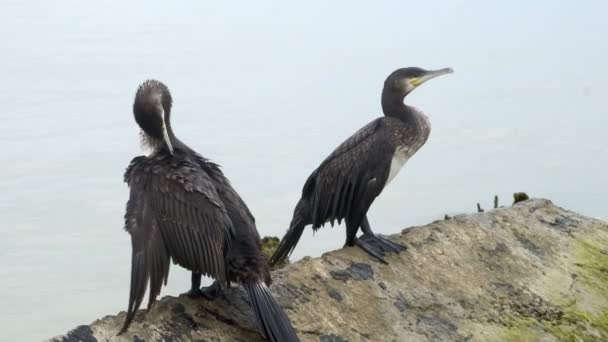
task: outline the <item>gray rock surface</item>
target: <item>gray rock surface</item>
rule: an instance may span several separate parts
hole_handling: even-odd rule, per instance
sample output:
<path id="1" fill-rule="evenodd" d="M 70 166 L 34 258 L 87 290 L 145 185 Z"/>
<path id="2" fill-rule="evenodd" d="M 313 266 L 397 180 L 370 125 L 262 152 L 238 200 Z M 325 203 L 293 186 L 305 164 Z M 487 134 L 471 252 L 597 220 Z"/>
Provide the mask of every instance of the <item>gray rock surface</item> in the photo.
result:
<path id="1" fill-rule="evenodd" d="M 348 248 L 327 253 L 318 258 L 306 258 L 274 272 L 272 290 L 290 317 L 302 340 L 327 342 L 356 341 L 608 341 L 608 255 L 601 252 L 608 248 L 608 222 L 582 216 L 556 206 L 544 199 L 533 199 L 508 207 L 474 214 L 460 215 L 424 226 L 410 228 L 390 237 L 410 247 L 402 254 L 389 256 L 387 266 L 374 261 L 358 248 Z M 261 341 L 246 294 L 236 286 L 226 295 L 212 301 L 170 297 L 163 298 L 147 313 L 140 311 L 128 333 L 119 337 L 115 336 L 124 318 L 124 312 L 97 320 L 89 325 L 80 326 L 54 341 Z"/>

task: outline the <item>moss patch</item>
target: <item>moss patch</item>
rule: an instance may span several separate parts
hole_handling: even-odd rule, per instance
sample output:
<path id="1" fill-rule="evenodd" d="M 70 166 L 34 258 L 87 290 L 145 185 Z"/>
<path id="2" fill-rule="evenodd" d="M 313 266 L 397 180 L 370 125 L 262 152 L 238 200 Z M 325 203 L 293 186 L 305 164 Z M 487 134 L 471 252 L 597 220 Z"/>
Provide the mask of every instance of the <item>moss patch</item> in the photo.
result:
<path id="1" fill-rule="evenodd" d="M 595 316 L 586 312 L 576 311 L 572 309 L 567 309 L 561 322 L 556 322 L 550 325 L 547 325 L 547 330 L 564 341 L 582 341 L 589 342 L 601 340 L 608 338 L 608 327 L 606 324 L 606 319 L 608 316 L 608 310 L 597 316 Z"/>
<path id="2" fill-rule="evenodd" d="M 608 255 L 602 253 L 601 248 L 582 240 L 577 240 L 579 251 L 577 255 L 577 261 L 575 264 L 579 270 L 579 274 L 580 280 L 590 287 L 608 301 Z"/>
<path id="3" fill-rule="evenodd" d="M 507 329 L 503 337 L 504 341 L 513 342 L 519 341 L 532 342 L 539 341 L 541 336 L 542 328 L 540 332 L 538 328 L 539 324 L 537 319 L 515 315 L 511 315 L 504 317 L 505 321 L 504 322 Z"/>
<path id="4" fill-rule="evenodd" d="M 519 315 L 510 315 L 503 317 L 503 323 L 506 330 L 503 336 L 505 341 L 539 341 L 541 336 L 548 333 L 556 337 L 560 341 L 580 341 L 589 342 L 608 339 L 608 311 L 603 312 L 600 316 L 593 316 L 586 312 L 572 311 L 566 308 L 562 318 L 550 321 L 542 321 L 541 319 Z"/>
<path id="5" fill-rule="evenodd" d="M 502 316 L 501 323 L 505 327 L 504 340 L 509 341 L 538 341 L 542 335 L 548 333 L 554 336 L 560 341 L 571 341 L 582 342 L 604 340 L 608 340 L 608 307 L 604 307 L 599 313 L 595 312 L 582 311 L 575 298 L 570 298 L 568 302 L 561 305 L 540 302 L 542 308 L 547 304 L 557 310 L 558 314 L 544 315 L 538 315 L 539 310 L 535 306 L 533 310 L 522 310 L 521 307 L 528 308 L 520 303 L 524 297 L 516 295 L 518 291 L 510 291 L 509 296 L 513 303 L 508 313 Z M 576 278 L 582 291 L 594 294 L 608 302 L 608 255 L 602 253 L 602 249 L 594 244 L 583 240 L 576 240 L 576 259 L 574 265 L 576 272 Z"/>
<path id="6" fill-rule="evenodd" d="M 270 258 L 278 246 L 280 242 L 279 238 L 271 236 L 267 236 L 262 239 L 262 251 L 267 258 Z"/>
<path id="7" fill-rule="evenodd" d="M 279 245 L 280 243 L 280 239 L 276 237 L 271 236 L 267 236 L 262 239 L 262 251 L 268 260 L 273 254 Z M 289 259 L 286 259 L 285 261 L 279 264 L 272 267 L 272 269 L 276 269 L 284 267 L 284 266 L 290 264 Z"/>
<path id="8" fill-rule="evenodd" d="M 515 204 L 524 201 L 529 200 L 529 196 L 524 192 L 517 192 L 513 194 L 514 200 L 513 204 Z"/>

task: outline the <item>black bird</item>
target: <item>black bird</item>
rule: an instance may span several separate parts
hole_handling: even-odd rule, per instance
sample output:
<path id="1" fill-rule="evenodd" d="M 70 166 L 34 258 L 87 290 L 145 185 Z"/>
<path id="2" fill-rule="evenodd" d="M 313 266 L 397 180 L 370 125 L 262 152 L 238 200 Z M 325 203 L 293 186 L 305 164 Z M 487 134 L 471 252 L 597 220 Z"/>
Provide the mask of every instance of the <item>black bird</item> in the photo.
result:
<path id="1" fill-rule="evenodd" d="M 192 272 L 192 288 L 187 294 L 193 297 L 218 295 L 218 289 L 230 286 L 230 282 L 240 283 L 249 295 L 259 326 L 269 341 L 299 341 L 289 319 L 274 299 L 269 289 L 270 275 L 266 260 L 261 251 L 261 240 L 256 228 L 253 215 L 217 165 L 204 158 L 178 139 L 173 132 L 170 121 L 172 98 L 168 88 L 160 81 L 148 80 L 138 87 L 133 107 L 134 117 L 141 129 L 143 143 L 154 151 L 148 156 L 139 156 L 133 159 L 125 172 L 124 179 L 130 188 L 130 197 L 126 207 L 125 228 L 131 235 L 132 250 L 131 282 L 128 308 L 124 325 L 119 334 L 126 331 L 142 302 L 149 283 L 149 295 L 148 310 L 159 294 L 162 284 L 167 282 L 170 260 Z M 200 288 L 202 274 L 213 278 L 217 281 L 203 292 Z"/>
<path id="2" fill-rule="evenodd" d="M 328 222 L 332 223 L 344 220 L 346 224 L 346 246 L 359 246 L 370 255 L 384 262 L 385 252 L 401 252 L 405 247 L 373 233 L 368 222 L 367 213 L 372 203 L 410 157 L 422 147 L 428 138 L 430 131 L 430 124 L 427 117 L 415 108 L 404 104 L 404 97 L 421 84 L 435 77 L 454 72 L 449 68 L 432 71 L 414 67 L 399 69 L 390 74 L 384 84 L 381 100 L 382 108 L 385 116 L 374 120 L 362 128 L 336 148 L 312 173 L 304 184 L 301 198 L 295 208 L 292 220 L 289 228 L 269 262 L 273 265 L 283 262 L 294 249 L 307 225 L 311 225 L 315 231 Z M 360 226 L 363 236 L 356 237 Z"/>

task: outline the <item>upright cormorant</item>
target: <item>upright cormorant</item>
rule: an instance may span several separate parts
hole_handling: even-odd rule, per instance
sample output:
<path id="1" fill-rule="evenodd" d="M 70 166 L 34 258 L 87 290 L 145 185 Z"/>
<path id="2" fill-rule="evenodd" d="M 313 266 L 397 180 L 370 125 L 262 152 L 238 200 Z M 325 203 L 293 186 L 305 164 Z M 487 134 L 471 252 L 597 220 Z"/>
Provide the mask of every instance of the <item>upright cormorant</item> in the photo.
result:
<path id="1" fill-rule="evenodd" d="M 192 288 L 187 294 L 193 297 L 217 295 L 217 290 L 234 282 L 241 284 L 249 295 L 260 328 L 269 341 L 299 341 L 289 319 L 274 299 L 267 286 L 270 282 L 270 275 L 266 260 L 261 251 L 261 241 L 254 222 L 254 217 L 218 166 L 201 156 L 177 138 L 173 132 L 170 121 L 172 98 L 168 88 L 160 81 L 148 80 L 138 87 L 133 107 L 134 117 L 141 129 L 143 143 L 154 150 L 150 156 L 139 156 L 133 159 L 125 172 L 124 179 L 130 188 L 130 197 L 126 207 L 125 228 L 131 235 L 132 245 L 131 281 L 128 310 L 121 333 L 127 330 L 142 302 L 149 282 L 149 308 L 159 294 L 163 283 L 167 282 L 170 260 L 192 272 Z M 215 284 L 203 291 L 199 288 L 202 274 L 216 279 Z"/>
<path id="2" fill-rule="evenodd" d="M 367 213 L 372 203 L 410 157 L 424 145 L 430 133 L 430 124 L 427 117 L 415 108 L 404 104 L 404 97 L 423 83 L 435 77 L 454 72 L 449 68 L 431 71 L 415 67 L 398 69 L 389 75 L 384 84 L 381 100 L 384 117 L 377 118 L 362 128 L 336 148 L 312 173 L 304 184 L 301 198 L 295 208 L 290 227 L 270 260 L 271 265 L 282 262 L 294 249 L 307 225 L 311 224 L 315 231 L 328 222 L 332 224 L 346 220 L 346 239 L 345 246 L 358 246 L 372 256 L 384 262 L 385 252 L 401 252 L 405 247 L 373 233 L 368 222 Z M 360 226 L 363 236 L 356 237 Z"/>

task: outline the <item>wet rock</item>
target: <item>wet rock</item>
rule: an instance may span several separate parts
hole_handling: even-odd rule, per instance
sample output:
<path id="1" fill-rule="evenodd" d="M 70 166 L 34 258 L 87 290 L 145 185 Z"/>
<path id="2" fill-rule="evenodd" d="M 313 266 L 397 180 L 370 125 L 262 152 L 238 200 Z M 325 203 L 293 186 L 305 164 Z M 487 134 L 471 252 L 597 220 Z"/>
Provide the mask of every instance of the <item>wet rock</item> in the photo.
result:
<path id="1" fill-rule="evenodd" d="M 357 280 L 365 280 L 372 279 L 374 275 L 373 269 L 369 264 L 365 263 L 359 263 L 353 262 L 347 269 L 341 270 L 334 270 L 330 271 L 330 273 L 334 279 L 343 281 L 345 282 L 350 279 Z"/>
<path id="2" fill-rule="evenodd" d="M 531 199 L 510 207 L 467 215 L 459 215 L 424 226 L 409 228 L 389 238 L 409 246 L 405 253 L 387 255 L 388 265 L 377 263 L 359 248 L 348 248 L 326 253 L 321 258 L 306 258 L 274 271 L 271 289 L 291 319 L 302 341 L 342 342 L 347 341 L 560 341 L 608 341 L 608 222 L 582 216 L 554 205 L 549 200 Z M 125 314 L 104 317 L 86 326 L 81 326 L 52 341 L 253 341 L 262 341 L 246 293 L 237 286 L 214 300 L 166 297 L 155 303 L 149 312 L 139 311 L 128 333 L 116 337 Z"/>
<path id="3" fill-rule="evenodd" d="M 352 276 L 350 272 L 346 270 L 333 270 L 329 272 L 333 278 L 341 281 L 346 282 L 347 280 L 352 278 Z"/>
<path id="4" fill-rule="evenodd" d="M 330 297 L 338 301 L 342 301 L 343 300 L 343 296 L 342 295 L 337 289 L 333 288 L 329 288 L 327 292 L 328 292 L 329 297 Z"/>
<path id="5" fill-rule="evenodd" d="M 340 336 L 337 336 L 332 334 L 330 335 L 323 335 L 319 337 L 319 342 L 345 342 L 348 340 L 346 340 Z"/>
<path id="6" fill-rule="evenodd" d="M 374 275 L 372 268 L 369 264 L 363 263 L 352 263 L 350 267 L 349 266 L 349 270 L 353 275 L 354 279 L 363 280 L 365 280 L 372 279 Z"/>

